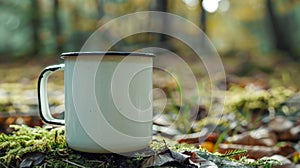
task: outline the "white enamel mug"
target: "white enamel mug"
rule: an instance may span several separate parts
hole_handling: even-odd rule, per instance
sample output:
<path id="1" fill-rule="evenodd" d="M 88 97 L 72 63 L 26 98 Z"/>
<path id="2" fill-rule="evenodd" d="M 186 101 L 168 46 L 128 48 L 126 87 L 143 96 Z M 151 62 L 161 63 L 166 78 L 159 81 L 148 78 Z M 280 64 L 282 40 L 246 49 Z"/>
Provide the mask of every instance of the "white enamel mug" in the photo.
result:
<path id="1" fill-rule="evenodd" d="M 93 153 L 124 153 L 139 150 L 148 146 L 152 138 L 152 74 L 153 54 L 148 53 L 128 52 L 110 52 L 76 52 L 64 53 L 60 56 L 64 60 L 64 64 L 54 65 L 46 67 L 40 74 L 38 82 L 38 96 L 40 116 L 45 122 L 50 124 L 65 125 L 66 130 L 65 135 L 68 146 L 75 150 Z M 47 92 L 47 85 L 48 77 L 53 73 L 60 70 L 64 70 L 65 100 L 65 119 L 55 119 L 51 114 L 48 103 Z"/>

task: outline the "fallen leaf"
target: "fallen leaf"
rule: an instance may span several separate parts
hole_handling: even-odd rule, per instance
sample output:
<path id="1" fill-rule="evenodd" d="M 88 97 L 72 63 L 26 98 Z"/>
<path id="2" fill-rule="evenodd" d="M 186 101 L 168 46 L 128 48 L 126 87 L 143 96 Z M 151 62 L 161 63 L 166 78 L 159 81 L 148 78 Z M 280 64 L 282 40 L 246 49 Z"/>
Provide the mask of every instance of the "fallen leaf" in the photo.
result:
<path id="1" fill-rule="evenodd" d="M 20 165 L 20 168 L 28 168 L 32 167 L 33 163 L 33 160 L 30 158 L 26 158 L 23 160 L 22 161 Z"/>
<path id="2" fill-rule="evenodd" d="M 216 164 L 199 156 L 197 153 L 188 151 L 184 151 L 186 152 L 183 152 L 183 154 L 188 155 L 190 156 L 188 160 L 190 164 L 191 163 L 195 163 L 199 164 L 201 168 L 218 168 Z"/>
<path id="3" fill-rule="evenodd" d="M 205 149 L 210 152 L 213 152 L 214 148 L 214 143 L 213 143 L 209 141 L 206 141 L 202 143 L 201 142 L 200 147 Z"/>
<path id="4" fill-rule="evenodd" d="M 211 132 L 213 133 L 209 134 L 206 140 L 211 142 L 216 143 L 219 138 L 220 134 L 216 132 Z"/>
<path id="5" fill-rule="evenodd" d="M 196 152 L 186 151 L 185 151 L 181 154 L 188 155 L 191 162 L 192 161 L 194 163 L 199 163 L 207 161 L 199 156 L 198 155 Z"/>
<path id="6" fill-rule="evenodd" d="M 172 138 L 177 135 L 181 134 L 181 132 L 175 128 L 171 126 L 167 127 L 155 125 L 153 125 L 153 132 L 154 130 L 155 134 L 160 133 L 162 136 Z"/>
<path id="7" fill-rule="evenodd" d="M 288 130 L 278 133 L 277 134 L 278 140 L 283 141 L 298 141 L 300 137 L 300 125 L 296 126 Z"/>
<path id="8" fill-rule="evenodd" d="M 153 118 L 153 123 L 154 125 L 163 126 L 169 126 L 173 123 L 169 120 L 168 116 L 167 116 L 163 114 L 158 114 L 160 115 L 155 115 Z"/>
<path id="9" fill-rule="evenodd" d="M 169 149 L 166 150 L 161 152 L 157 154 L 155 154 L 144 160 L 142 164 L 143 165 L 142 168 L 152 167 L 159 166 L 163 166 L 174 162 L 182 167 L 192 166 L 193 167 L 199 167 L 194 162 L 190 162 L 189 160 L 190 156 L 173 151 Z"/>
<path id="10" fill-rule="evenodd" d="M 276 117 L 270 121 L 269 120 L 268 128 L 273 131 L 279 133 L 280 133 L 290 130 L 293 126 L 293 122 L 288 120 L 289 119 L 279 116 Z"/>
<path id="11" fill-rule="evenodd" d="M 267 129 L 261 128 L 256 130 L 255 130 L 242 133 L 243 134 L 238 134 L 227 138 L 227 141 L 234 144 L 248 145 L 261 146 L 272 146 L 276 145 L 277 142 L 277 138 L 275 134 Z"/>
<path id="12" fill-rule="evenodd" d="M 21 168 L 23 168 L 35 166 L 39 165 L 44 161 L 45 155 L 43 153 L 39 152 L 30 152 L 32 153 L 28 153 L 23 156 L 24 159 L 22 161 L 20 165 Z"/>
<path id="13" fill-rule="evenodd" d="M 297 150 L 289 143 L 287 142 L 285 143 L 279 147 L 280 151 L 275 154 L 281 154 L 279 155 L 287 156 L 295 152 Z"/>
<path id="14" fill-rule="evenodd" d="M 210 128 L 204 128 L 199 132 L 188 134 L 178 135 L 173 138 L 179 143 L 198 144 L 204 142 L 206 140 L 210 141 L 215 142 L 217 141 L 218 133 L 210 133 Z"/>

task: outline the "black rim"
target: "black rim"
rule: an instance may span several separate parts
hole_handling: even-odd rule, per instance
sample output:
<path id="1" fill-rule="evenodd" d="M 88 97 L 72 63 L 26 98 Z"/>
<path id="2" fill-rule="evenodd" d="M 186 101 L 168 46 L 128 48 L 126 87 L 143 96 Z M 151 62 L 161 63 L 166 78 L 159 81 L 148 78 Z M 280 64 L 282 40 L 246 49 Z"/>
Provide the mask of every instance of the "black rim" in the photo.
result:
<path id="1" fill-rule="evenodd" d="M 100 56 L 98 55 L 107 56 L 139 56 L 150 57 L 154 57 L 155 55 L 151 53 L 135 52 L 128 52 L 112 51 L 94 51 L 92 52 L 69 52 L 63 53 L 61 54 L 61 58 L 64 59 L 64 57 L 73 56 Z"/>

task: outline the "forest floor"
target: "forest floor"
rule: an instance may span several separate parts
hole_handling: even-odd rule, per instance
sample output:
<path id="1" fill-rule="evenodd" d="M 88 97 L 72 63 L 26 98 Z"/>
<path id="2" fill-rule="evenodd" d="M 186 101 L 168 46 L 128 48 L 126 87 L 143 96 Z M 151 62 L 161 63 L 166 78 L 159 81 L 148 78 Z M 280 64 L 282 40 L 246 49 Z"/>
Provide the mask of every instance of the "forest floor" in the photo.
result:
<path id="1" fill-rule="evenodd" d="M 0 133 L 0 167 L 30 167 L 40 165 L 47 167 L 138 167 L 157 167 L 161 166 L 186 167 L 214 167 L 218 166 L 227 167 L 293 167 L 300 166 L 300 105 L 299 82 L 296 78 L 299 70 L 296 63 L 284 62 L 279 59 L 272 62 L 268 61 L 264 64 L 255 60 L 246 63 L 239 60 L 228 59 L 224 61 L 227 77 L 227 87 L 222 89 L 226 94 L 226 100 L 222 114 L 209 115 L 210 107 L 209 100 L 205 101 L 195 110 L 194 107 L 182 108 L 176 99 L 179 91 L 173 79 L 162 75 L 158 72 L 154 72 L 154 87 L 161 88 L 169 100 L 163 112 L 158 114 L 161 99 L 159 95 L 154 95 L 154 102 L 153 140 L 148 149 L 137 152 L 131 157 L 114 154 L 90 154 L 77 152 L 67 147 L 64 137 L 64 127 L 48 127 L 41 120 L 38 113 L 37 96 L 37 79 L 44 66 L 53 62 L 17 64 L 8 63 L 0 65 Z M 55 116 L 62 117 L 64 112 L 64 104 L 63 73 L 60 72 L 50 78 L 48 87 L 51 110 Z M 200 93 L 205 93 L 206 88 L 200 88 Z M 212 102 L 222 104 L 216 99 Z M 215 128 L 205 133 L 209 128 Z M 196 116 L 192 119 L 191 115 L 195 115 L 196 110 Z M 280 66 L 275 64 L 280 62 Z"/>

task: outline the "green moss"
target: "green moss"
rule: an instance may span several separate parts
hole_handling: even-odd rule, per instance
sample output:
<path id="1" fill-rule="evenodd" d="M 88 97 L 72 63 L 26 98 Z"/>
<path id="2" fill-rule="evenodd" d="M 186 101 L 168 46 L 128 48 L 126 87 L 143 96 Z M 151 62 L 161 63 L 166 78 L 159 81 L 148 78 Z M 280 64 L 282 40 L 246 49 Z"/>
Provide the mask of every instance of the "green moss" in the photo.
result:
<path id="1" fill-rule="evenodd" d="M 15 130 L 11 135 L 9 135 L 2 133 L 0 136 L 0 161 L 7 165 L 18 165 L 20 159 L 23 155 L 27 153 L 34 152 L 53 153 L 60 149 L 66 149 L 66 143 L 64 137 L 64 131 L 63 127 L 50 129 L 51 128 L 39 128 L 41 127 L 32 128 L 25 126 L 10 125 L 12 126 L 9 126 Z M 55 134 L 60 135 L 55 138 Z"/>
<path id="2" fill-rule="evenodd" d="M 295 93 L 294 89 L 291 89 L 282 87 L 272 88 L 268 90 L 257 90 L 245 89 L 236 87 L 232 87 L 227 93 L 225 108 L 225 112 L 237 112 L 243 115 L 245 115 L 245 113 L 250 113 L 258 110 L 262 112 L 265 111 L 269 111 L 270 109 L 271 108 L 275 110 L 280 110 L 282 104 L 291 96 Z"/>
<path id="3" fill-rule="evenodd" d="M 43 160 L 40 164 L 44 167 L 53 167 L 57 168 L 72 167 L 115 167 L 140 167 L 144 160 L 149 157 L 154 153 L 158 153 L 166 149 L 170 149 L 177 152 L 190 151 L 196 152 L 198 155 L 219 165 L 226 166 L 235 165 L 235 167 L 253 167 L 253 165 L 263 165 L 276 163 L 274 160 L 268 161 L 259 160 L 251 165 L 242 159 L 238 161 L 231 158 L 242 153 L 245 151 L 234 151 L 224 155 L 217 153 L 210 153 L 202 149 L 198 149 L 192 145 L 184 144 L 178 144 L 173 141 L 159 137 L 158 140 L 153 140 L 148 151 L 141 151 L 132 156 L 132 157 L 115 154 L 94 154 L 78 152 L 68 148 L 64 136 L 64 127 L 59 127 L 55 128 L 51 127 L 40 127 L 32 128 L 25 126 L 10 125 L 15 131 L 11 134 L 0 134 L 0 167 L 20 167 L 20 164 L 29 157 L 34 154 L 43 157 Z"/>
<path id="4" fill-rule="evenodd" d="M 127 157 L 115 154 L 93 154 L 78 152 L 68 148 L 64 136 L 64 127 L 56 127 L 58 128 L 46 127 L 42 128 L 40 127 L 32 128 L 25 126 L 10 125 L 12 126 L 9 126 L 15 130 L 13 133 L 8 135 L 3 133 L 0 136 L 0 167 L 19 167 L 22 161 L 30 154 L 35 152 L 39 152 L 40 154 L 46 156 L 43 162 L 43 166 L 48 167 L 96 167 L 120 167 L 120 165 L 124 164 L 123 168 L 124 167 L 133 167 L 140 164 L 142 159 L 141 158 L 137 159 Z"/>

